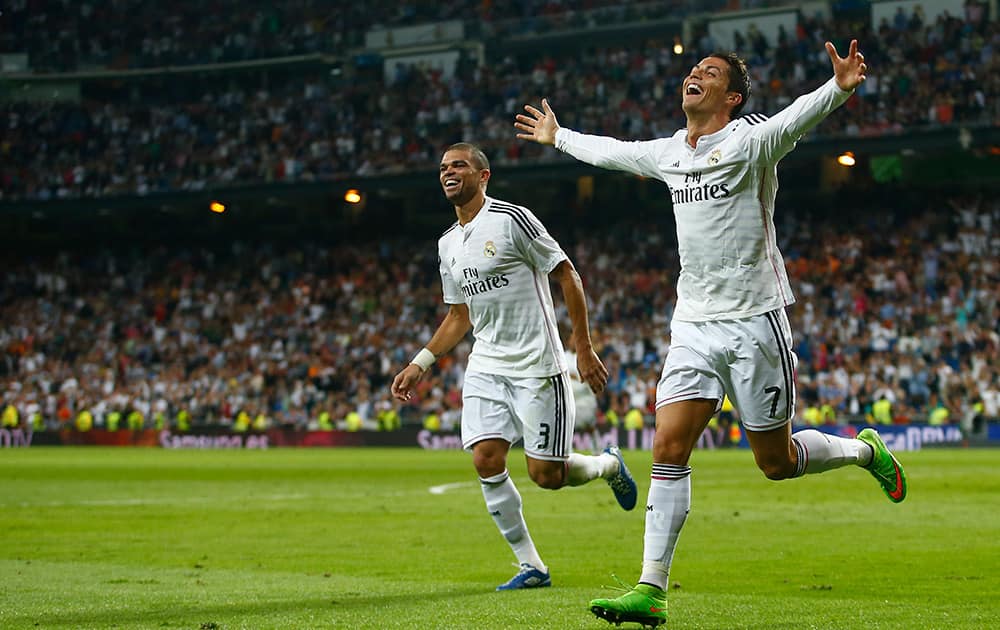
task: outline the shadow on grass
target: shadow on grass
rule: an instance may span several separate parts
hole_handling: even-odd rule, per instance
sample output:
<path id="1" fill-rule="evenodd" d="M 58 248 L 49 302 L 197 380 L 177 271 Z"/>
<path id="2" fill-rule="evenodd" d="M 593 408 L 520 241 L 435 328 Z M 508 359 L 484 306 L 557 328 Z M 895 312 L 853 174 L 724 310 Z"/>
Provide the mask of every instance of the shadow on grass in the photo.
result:
<path id="1" fill-rule="evenodd" d="M 156 607 L 119 609 L 79 612 L 67 611 L 36 615 L 23 615 L 15 623 L 27 628 L 72 627 L 103 628 L 139 625 L 146 627 L 224 628 L 236 621 L 245 623 L 256 617 L 264 617 L 258 622 L 270 626 L 266 618 L 285 613 L 312 613 L 306 617 L 328 615 L 332 625 L 338 616 L 359 609 L 383 608 L 395 604 L 405 605 L 413 601 L 414 595 L 409 593 L 371 595 L 367 594 L 331 592 L 328 596 L 289 600 L 274 600 L 246 602 L 198 604 L 194 602 L 173 606 L 168 610 Z M 484 595 L 491 591 L 470 585 L 421 595 L 421 602 L 445 600 Z"/>

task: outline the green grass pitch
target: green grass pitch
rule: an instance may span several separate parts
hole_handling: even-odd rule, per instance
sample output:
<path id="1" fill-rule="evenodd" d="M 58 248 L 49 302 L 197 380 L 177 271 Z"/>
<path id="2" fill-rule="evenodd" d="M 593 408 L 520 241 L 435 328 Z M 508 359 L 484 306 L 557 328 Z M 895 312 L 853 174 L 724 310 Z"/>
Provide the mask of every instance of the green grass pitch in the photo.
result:
<path id="1" fill-rule="evenodd" d="M 486 512 L 468 454 L 400 449 L 319 449 L 216 452 L 82 448 L 0 449 L 0 628 L 475 628 L 609 628 L 586 609 L 590 598 L 608 595 L 613 573 L 628 581 L 637 578 L 642 552 L 643 511 L 651 454 L 625 453 L 640 486 L 640 508 L 622 513 L 604 482 L 552 492 L 535 488 L 527 479 L 521 450 L 512 452 L 511 470 L 524 498 L 526 517 L 541 554 L 552 568 L 553 588 L 496 594 L 494 587 L 514 573 L 513 557 Z M 910 478 L 909 498 L 901 505 L 890 504 L 867 473 L 853 468 L 786 482 L 769 482 L 756 470 L 748 451 L 695 452 L 692 510 L 674 559 L 668 628 L 832 628 L 989 628 L 1000 621 L 999 450 L 928 450 L 900 455 Z M 429 487 L 447 485 L 442 494 L 431 494 Z"/>

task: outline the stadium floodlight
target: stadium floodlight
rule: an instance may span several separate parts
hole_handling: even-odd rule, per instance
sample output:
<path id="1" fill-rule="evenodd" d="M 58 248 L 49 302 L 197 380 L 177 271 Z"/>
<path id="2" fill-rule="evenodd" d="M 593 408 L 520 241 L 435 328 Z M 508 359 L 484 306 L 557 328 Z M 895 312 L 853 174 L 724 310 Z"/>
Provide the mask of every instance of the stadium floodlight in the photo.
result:
<path id="1" fill-rule="evenodd" d="M 209 208 L 212 212 L 220 214 L 226 212 L 226 206 L 222 203 L 218 201 L 214 200 L 209 204 Z"/>
<path id="2" fill-rule="evenodd" d="M 673 53 L 676 55 L 680 55 L 684 53 L 684 48 L 680 38 L 678 37 L 674 37 Z"/>
<path id="3" fill-rule="evenodd" d="M 362 199 L 361 193 L 356 189 L 350 189 L 346 191 L 344 196 L 344 200 L 349 203 L 354 204 L 360 203 Z"/>
<path id="4" fill-rule="evenodd" d="M 843 166 L 848 167 L 853 167 L 856 163 L 856 159 L 854 153 L 851 151 L 847 151 L 839 155 L 837 159 L 837 163 Z"/>

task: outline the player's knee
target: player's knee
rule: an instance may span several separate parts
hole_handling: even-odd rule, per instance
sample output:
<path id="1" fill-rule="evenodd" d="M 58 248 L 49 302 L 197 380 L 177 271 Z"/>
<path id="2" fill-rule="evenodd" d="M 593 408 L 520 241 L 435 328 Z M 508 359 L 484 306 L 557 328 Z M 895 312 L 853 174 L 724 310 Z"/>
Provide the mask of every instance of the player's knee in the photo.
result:
<path id="1" fill-rule="evenodd" d="M 691 451 L 690 447 L 678 440 L 674 439 L 669 439 L 658 431 L 654 437 L 653 450 L 654 462 L 671 464 L 681 466 L 686 466 L 689 459 Z"/>
<path id="2" fill-rule="evenodd" d="M 485 479 L 501 474 L 506 468 L 506 458 L 500 454 L 490 456 L 475 454 L 473 458 L 473 464 L 480 478 Z"/>

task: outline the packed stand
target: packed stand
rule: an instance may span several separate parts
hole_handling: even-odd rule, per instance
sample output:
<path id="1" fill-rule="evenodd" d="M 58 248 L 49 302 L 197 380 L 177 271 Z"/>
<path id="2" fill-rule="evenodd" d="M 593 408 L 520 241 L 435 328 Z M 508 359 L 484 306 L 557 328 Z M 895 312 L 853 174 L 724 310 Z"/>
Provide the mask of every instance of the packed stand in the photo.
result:
<path id="1" fill-rule="evenodd" d="M 5 424 L 53 428 L 84 422 L 97 426 L 187 428 L 220 424 L 238 430 L 283 426 L 295 428 L 386 428 L 429 420 L 449 431 L 460 419 L 463 366 L 471 346 L 465 340 L 422 381 L 412 403 L 392 402 L 388 389 L 392 376 L 430 337 L 443 312 L 434 243 L 400 239 L 331 247 L 308 244 L 281 247 L 238 244 L 219 251 L 179 251 L 175 246 L 133 256 L 105 252 L 95 256 L 62 255 L 6 265 L 0 295 L 0 410 Z M 948 199 L 895 189 L 873 197 L 836 199 L 825 215 L 809 214 L 809 208 L 788 201 L 776 212 L 789 275 L 799 300 L 789 311 L 799 363 L 798 422 L 815 424 L 846 421 L 960 423 L 968 429 L 1000 415 L 1000 207 L 995 197 L 961 196 Z M 608 391 L 598 399 L 601 423 L 626 418 L 633 409 L 642 423 L 651 420 L 660 365 L 669 348 L 668 330 L 678 266 L 673 228 L 667 216 L 661 229 L 626 221 L 610 229 L 573 232 L 566 226 L 550 225 L 580 270 L 588 291 L 595 343 L 610 372 Z M 560 305 L 558 316 L 568 330 L 568 315 Z"/>
<path id="2" fill-rule="evenodd" d="M 482 67 L 463 56 L 450 80 L 435 70 L 403 67 L 387 81 L 379 69 L 332 81 L 317 74 L 194 80 L 165 90 L 159 83 L 114 100 L 89 99 L 79 104 L 12 103 L 4 105 L 4 133 L 0 147 L 0 200 L 38 200 L 183 191 L 269 182 L 302 182 L 433 169 L 443 147 L 460 139 L 480 142 L 498 165 L 566 158 L 557 152 L 514 139 L 512 117 L 526 103 L 537 103 L 544 94 L 551 100 L 563 125 L 591 133 L 638 139 L 669 135 L 685 123 L 676 93 L 689 67 L 718 44 L 704 34 L 691 51 L 675 56 L 672 42 L 652 40 L 625 47 L 591 48 L 563 56 L 505 57 Z M 869 28 L 843 22 L 825 24 L 804 16 L 794 33 L 784 33 L 772 43 L 755 31 L 742 36 L 754 77 L 754 92 L 746 111 L 773 113 L 831 76 L 822 41 L 831 37 L 845 49 L 847 37 L 856 33 L 872 71 L 858 94 L 814 131 L 814 137 L 897 134 L 954 124 L 1000 125 L 1000 25 L 973 14 L 925 23 L 918 10 L 909 16 Z"/>
<path id="3" fill-rule="evenodd" d="M 444 2 L 409 2 L 378 0 L 361 3 L 331 2 L 327 0 L 288 0 L 281 2 L 218 0 L 209 1 L 183 0 L 167 3 L 145 0 L 112 0 L 97 2 L 12 0 L 0 14 L 0 53 L 27 53 L 33 72 L 67 72 L 97 68 L 128 69 L 234 62 L 316 53 L 341 54 L 364 46 L 364 33 L 373 28 L 397 27 L 463 19 L 473 34 L 484 36 L 510 36 L 553 32 L 561 29 L 686 15 L 694 11 L 719 10 L 727 4 L 719 0 L 701 3 L 690 0 L 647 0 L 639 3 L 608 0 L 521 0 L 497 3 L 487 0 L 451 0 Z"/>

